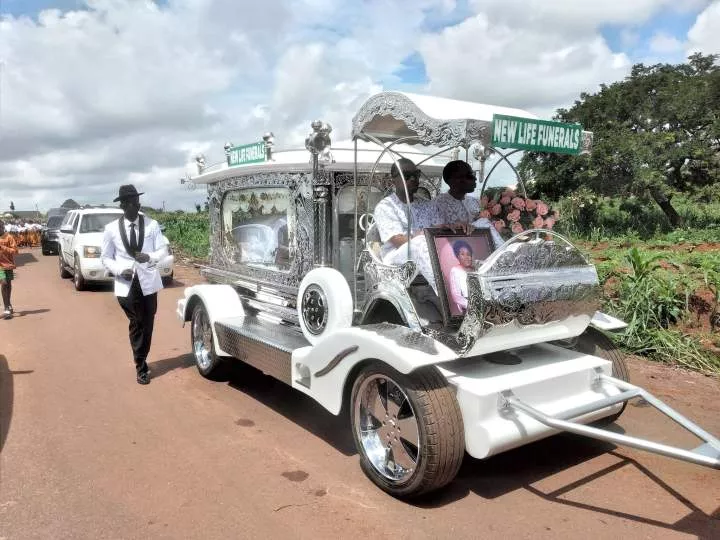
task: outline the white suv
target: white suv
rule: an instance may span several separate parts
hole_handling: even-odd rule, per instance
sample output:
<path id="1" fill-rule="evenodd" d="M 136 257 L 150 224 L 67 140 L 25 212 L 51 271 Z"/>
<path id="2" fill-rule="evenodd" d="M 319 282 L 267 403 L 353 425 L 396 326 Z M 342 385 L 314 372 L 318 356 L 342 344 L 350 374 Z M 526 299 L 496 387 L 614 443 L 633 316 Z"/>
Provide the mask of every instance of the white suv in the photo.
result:
<path id="1" fill-rule="evenodd" d="M 105 208 L 89 208 L 69 211 L 66 215 L 60 228 L 59 241 L 59 271 L 61 278 L 68 278 L 72 276 L 75 287 L 78 291 L 84 290 L 88 282 L 109 282 L 113 280 L 113 276 L 103 266 L 101 260 L 101 248 L 105 226 L 115 220 L 119 219 L 123 213 L 121 209 Z M 173 281 L 174 257 L 169 247 L 169 254 L 158 265 L 165 286 Z"/>

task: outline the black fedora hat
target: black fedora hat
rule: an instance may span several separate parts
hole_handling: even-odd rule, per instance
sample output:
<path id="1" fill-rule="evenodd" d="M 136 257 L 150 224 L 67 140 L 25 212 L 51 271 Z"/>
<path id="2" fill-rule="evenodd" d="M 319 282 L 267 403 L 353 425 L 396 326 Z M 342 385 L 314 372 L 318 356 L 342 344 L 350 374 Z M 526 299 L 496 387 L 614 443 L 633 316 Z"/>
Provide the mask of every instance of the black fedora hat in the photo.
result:
<path id="1" fill-rule="evenodd" d="M 128 184 L 130 185 L 121 185 L 119 189 L 119 193 L 117 198 L 115 198 L 113 202 L 117 202 L 126 199 L 142 195 L 143 192 L 138 193 L 134 185 Z"/>

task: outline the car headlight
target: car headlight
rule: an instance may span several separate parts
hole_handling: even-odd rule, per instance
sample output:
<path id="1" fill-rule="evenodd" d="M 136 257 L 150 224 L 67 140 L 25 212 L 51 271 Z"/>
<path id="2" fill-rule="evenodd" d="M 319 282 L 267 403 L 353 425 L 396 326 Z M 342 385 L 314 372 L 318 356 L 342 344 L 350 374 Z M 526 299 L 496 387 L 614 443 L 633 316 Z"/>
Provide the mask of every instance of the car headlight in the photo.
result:
<path id="1" fill-rule="evenodd" d="M 83 250 L 83 254 L 85 258 L 99 258 L 101 255 L 101 248 L 96 246 L 84 246 Z"/>

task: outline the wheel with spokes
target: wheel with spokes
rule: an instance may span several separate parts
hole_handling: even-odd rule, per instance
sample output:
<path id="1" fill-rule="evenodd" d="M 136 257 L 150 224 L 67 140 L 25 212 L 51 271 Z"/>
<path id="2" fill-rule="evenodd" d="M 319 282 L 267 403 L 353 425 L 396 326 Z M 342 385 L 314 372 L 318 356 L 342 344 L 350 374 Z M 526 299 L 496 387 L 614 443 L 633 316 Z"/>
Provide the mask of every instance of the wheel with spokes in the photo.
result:
<path id="1" fill-rule="evenodd" d="M 432 366 L 403 375 L 384 363 L 373 362 L 361 371 L 354 383 L 351 396 L 350 411 L 354 439 L 359 453 L 362 471 L 380 488 L 397 498 L 411 498 L 440 488 L 452 481 L 460 468 L 464 454 L 464 435 L 462 418 L 457 401 L 446 379 Z"/>
<path id="2" fill-rule="evenodd" d="M 222 362 L 215 352 L 213 333 L 210 319 L 206 309 L 202 303 L 198 303 L 193 310 L 191 320 L 191 344 L 196 365 L 199 372 L 202 376 L 211 379 L 218 376 L 222 366 Z"/>

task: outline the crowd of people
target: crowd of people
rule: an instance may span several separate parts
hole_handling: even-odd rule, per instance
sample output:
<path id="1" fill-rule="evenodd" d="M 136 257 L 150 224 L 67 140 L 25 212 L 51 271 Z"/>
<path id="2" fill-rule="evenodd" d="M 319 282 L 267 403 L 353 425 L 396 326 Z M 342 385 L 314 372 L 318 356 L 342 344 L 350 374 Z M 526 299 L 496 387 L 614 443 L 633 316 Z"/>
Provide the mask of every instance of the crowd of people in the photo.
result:
<path id="1" fill-rule="evenodd" d="M 41 233 L 43 225 L 37 221 L 33 220 L 11 219 L 5 219 L 5 231 L 14 237 L 18 247 L 38 247 L 41 243 Z"/>

